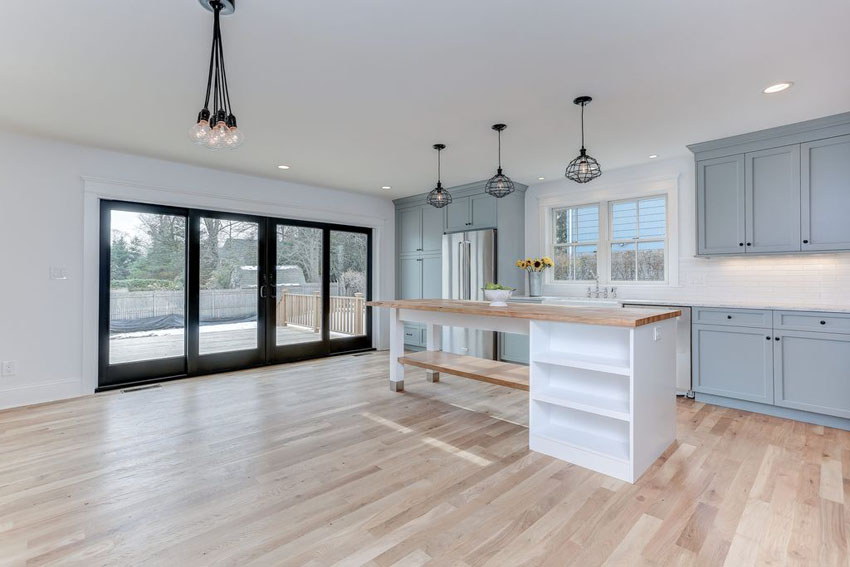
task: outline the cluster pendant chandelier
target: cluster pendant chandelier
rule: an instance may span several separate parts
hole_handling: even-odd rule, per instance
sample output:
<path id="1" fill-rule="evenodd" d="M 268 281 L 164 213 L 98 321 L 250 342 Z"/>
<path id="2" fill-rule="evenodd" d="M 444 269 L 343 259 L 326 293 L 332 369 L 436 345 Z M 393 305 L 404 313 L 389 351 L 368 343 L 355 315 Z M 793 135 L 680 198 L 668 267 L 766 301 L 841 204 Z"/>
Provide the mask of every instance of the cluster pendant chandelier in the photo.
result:
<path id="1" fill-rule="evenodd" d="M 189 129 L 189 136 L 192 141 L 211 150 L 234 149 L 242 145 L 245 139 L 244 133 L 237 128 L 237 122 L 232 110 L 226 75 L 220 25 L 220 16 L 234 13 L 236 0 L 199 0 L 202 5 L 214 13 L 213 36 L 206 94 L 203 109 L 199 112 L 196 124 Z M 212 97 L 212 110 L 209 108 Z"/>
<path id="2" fill-rule="evenodd" d="M 438 179 L 436 187 L 428 193 L 426 200 L 428 204 L 437 208 L 442 208 L 448 205 L 452 202 L 452 196 L 447 190 L 442 187 L 441 180 L 441 151 L 446 148 L 445 144 L 436 144 L 432 146 L 438 152 Z"/>
<path id="3" fill-rule="evenodd" d="M 592 98 L 589 96 L 581 96 L 574 99 L 574 104 L 581 106 L 581 137 L 582 143 L 579 156 L 572 160 L 566 168 L 565 177 L 578 183 L 586 183 L 598 177 L 602 174 L 601 167 L 596 159 L 588 155 L 584 145 L 584 107 L 591 102 Z"/>

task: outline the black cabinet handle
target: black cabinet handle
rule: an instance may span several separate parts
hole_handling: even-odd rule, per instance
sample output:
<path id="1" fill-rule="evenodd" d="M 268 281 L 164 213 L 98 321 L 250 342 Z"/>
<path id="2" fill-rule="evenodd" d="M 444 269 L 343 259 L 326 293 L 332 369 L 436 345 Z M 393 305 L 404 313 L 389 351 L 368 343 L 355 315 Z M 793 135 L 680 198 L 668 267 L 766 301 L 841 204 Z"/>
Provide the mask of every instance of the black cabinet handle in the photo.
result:
<path id="1" fill-rule="evenodd" d="M 805 239 L 802 241 L 804 244 L 808 244 L 809 242 L 809 240 Z"/>
<path id="2" fill-rule="evenodd" d="M 739 246 L 743 247 L 745 245 L 743 244 L 745 243 L 741 242 L 740 241 Z"/>
<path id="3" fill-rule="evenodd" d="M 766 340 L 770 341 L 768 340 L 771 340 L 771 338 L 772 337 L 768 336 L 767 335 Z"/>
<path id="4" fill-rule="evenodd" d="M 780 341 L 780 337 L 775 337 L 775 341 Z"/>
<path id="5" fill-rule="evenodd" d="M 820 323 L 822 325 L 826 325 L 826 321 L 825 320 L 821 320 Z"/>
<path id="6" fill-rule="evenodd" d="M 732 317 L 731 315 L 727 315 L 727 319 L 730 319 L 731 321 Z"/>
<path id="7" fill-rule="evenodd" d="M 751 246 L 753 245 L 749 242 L 747 242 L 746 244 L 747 246 Z"/>
<path id="8" fill-rule="evenodd" d="M 419 248 L 415 250 L 419 251 L 421 251 L 424 249 L 421 248 Z"/>

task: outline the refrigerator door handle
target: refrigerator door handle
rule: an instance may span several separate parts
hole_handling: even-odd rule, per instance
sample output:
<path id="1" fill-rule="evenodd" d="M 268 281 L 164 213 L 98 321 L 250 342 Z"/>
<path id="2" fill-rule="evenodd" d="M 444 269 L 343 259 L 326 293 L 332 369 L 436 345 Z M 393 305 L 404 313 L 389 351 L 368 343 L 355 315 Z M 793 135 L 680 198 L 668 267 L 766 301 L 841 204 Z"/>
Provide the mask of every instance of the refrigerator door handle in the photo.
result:
<path id="1" fill-rule="evenodd" d="M 461 265 L 461 289 L 460 291 L 461 299 L 466 300 L 471 300 L 471 276 L 470 271 L 471 242 L 463 240 L 463 241 L 459 242 L 459 258 Z"/>

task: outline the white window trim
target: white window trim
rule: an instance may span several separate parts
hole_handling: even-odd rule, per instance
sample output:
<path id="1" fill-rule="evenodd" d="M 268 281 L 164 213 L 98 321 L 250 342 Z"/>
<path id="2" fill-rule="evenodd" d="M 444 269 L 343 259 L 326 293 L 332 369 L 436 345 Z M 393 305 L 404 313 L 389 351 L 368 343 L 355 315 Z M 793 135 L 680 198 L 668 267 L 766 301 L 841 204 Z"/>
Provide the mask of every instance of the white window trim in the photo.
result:
<path id="1" fill-rule="evenodd" d="M 615 286 L 619 290 L 632 287 L 644 289 L 648 287 L 679 287 L 679 268 L 678 177 L 637 179 L 627 182 L 604 185 L 595 180 L 591 187 L 575 193 L 544 196 L 538 199 L 538 215 L 540 230 L 540 242 L 543 246 L 544 255 L 554 255 L 553 230 L 553 210 L 557 208 L 574 207 L 598 204 L 600 208 L 599 229 L 601 235 L 610 235 L 608 209 L 610 202 L 666 195 L 666 216 L 667 226 L 665 246 L 665 281 L 610 281 L 610 245 L 607 237 L 603 247 L 600 240 L 597 253 L 597 271 L 600 286 Z M 545 285 L 556 289 L 559 294 L 582 295 L 590 283 L 595 285 L 595 281 L 554 281 L 554 270 L 546 270 Z"/>

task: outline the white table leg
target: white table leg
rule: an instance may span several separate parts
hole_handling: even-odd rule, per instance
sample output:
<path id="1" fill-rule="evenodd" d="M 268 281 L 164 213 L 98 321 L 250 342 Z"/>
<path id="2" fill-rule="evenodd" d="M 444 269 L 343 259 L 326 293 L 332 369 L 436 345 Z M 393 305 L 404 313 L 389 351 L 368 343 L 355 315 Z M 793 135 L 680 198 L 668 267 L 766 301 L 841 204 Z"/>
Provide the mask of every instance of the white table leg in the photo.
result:
<path id="1" fill-rule="evenodd" d="M 390 390 L 396 392 L 404 392 L 404 366 L 397 360 L 404 355 L 404 328 L 403 323 L 399 318 L 399 314 L 398 309 L 390 309 Z"/>
<path id="2" fill-rule="evenodd" d="M 442 326 L 428 323 L 426 327 L 426 345 L 427 351 L 441 351 Z M 426 381 L 434 383 L 439 382 L 440 378 L 440 374 L 438 371 L 426 370 Z"/>

